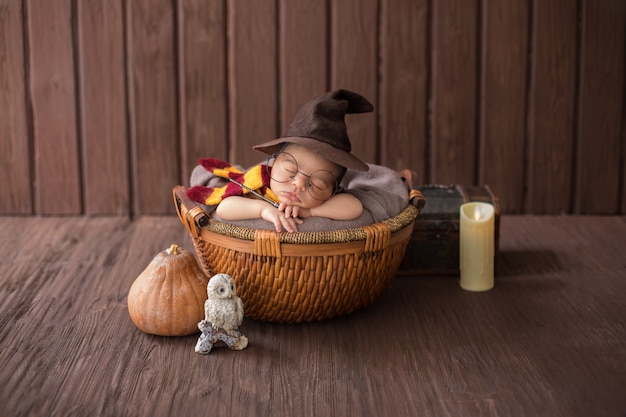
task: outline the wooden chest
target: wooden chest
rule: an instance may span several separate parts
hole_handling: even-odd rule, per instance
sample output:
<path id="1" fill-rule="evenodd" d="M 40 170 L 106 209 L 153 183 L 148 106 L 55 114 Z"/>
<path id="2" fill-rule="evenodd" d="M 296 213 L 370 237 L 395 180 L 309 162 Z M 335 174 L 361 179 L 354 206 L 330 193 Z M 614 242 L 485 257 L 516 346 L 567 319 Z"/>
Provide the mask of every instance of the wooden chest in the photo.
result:
<path id="1" fill-rule="evenodd" d="M 498 199 L 488 186 L 442 185 L 423 185 L 414 187 L 422 192 L 426 200 L 426 204 L 416 222 L 406 253 L 397 275 L 459 275 L 459 211 L 462 204 L 472 201 L 486 202 L 494 205 L 496 215 L 495 222 L 495 257 L 494 264 L 497 272 L 497 264 L 499 241 L 500 217 L 500 208 Z"/>

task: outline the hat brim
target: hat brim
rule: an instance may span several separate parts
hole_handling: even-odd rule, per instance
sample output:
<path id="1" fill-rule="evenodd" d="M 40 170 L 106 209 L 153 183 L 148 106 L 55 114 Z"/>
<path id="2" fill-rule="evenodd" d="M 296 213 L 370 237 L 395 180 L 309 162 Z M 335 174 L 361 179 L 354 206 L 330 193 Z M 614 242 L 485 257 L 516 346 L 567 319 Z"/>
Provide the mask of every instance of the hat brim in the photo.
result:
<path id="1" fill-rule="evenodd" d="M 254 146 L 253 149 L 263 152 L 269 155 L 273 155 L 279 151 L 284 143 L 294 143 L 305 147 L 313 151 L 324 158 L 333 162 L 343 167 L 359 171 L 369 171 L 369 166 L 352 154 L 337 148 L 331 145 L 312 138 L 302 137 L 282 137 Z"/>

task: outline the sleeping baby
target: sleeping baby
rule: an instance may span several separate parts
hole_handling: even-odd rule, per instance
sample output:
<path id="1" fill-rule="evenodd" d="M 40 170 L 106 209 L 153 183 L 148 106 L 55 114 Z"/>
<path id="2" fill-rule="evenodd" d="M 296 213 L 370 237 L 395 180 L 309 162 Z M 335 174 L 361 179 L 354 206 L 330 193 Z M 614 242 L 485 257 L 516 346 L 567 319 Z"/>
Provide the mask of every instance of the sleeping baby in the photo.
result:
<path id="1" fill-rule="evenodd" d="M 353 192 L 346 192 L 340 186 L 349 168 L 351 177 L 354 173 L 368 171 L 370 167 L 352 154 L 345 123 L 345 114 L 372 112 L 373 105 L 359 94 L 346 90 L 336 90 L 315 98 L 305 104 L 297 113 L 286 135 L 253 147 L 269 155 L 267 163 L 258 165 L 245 172 L 216 159 L 202 159 L 192 175 L 192 186 L 186 193 L 191 199 L 207 206 L 216 206 L 215 213 L 222 220 L 231 221 L 263 219 L 277 231 L 295 232 L 308 218 L 320 218 L 338 222 L 355 221 L 365 217 L 362 200 Z M 220 188 L 204 185 L 195 185 L 193 178 L 198 169 L 230 181 Z"/>

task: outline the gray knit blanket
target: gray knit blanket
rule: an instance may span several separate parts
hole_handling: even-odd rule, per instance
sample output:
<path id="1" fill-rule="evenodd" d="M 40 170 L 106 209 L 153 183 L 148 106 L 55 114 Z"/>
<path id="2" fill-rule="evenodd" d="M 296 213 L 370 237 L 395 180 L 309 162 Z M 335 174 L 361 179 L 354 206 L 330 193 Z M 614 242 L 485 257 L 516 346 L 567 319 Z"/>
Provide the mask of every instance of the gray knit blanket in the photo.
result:
<path id="1" fill-rule="evenodd" d="M 408 204 L 408 190 L 406 184 L 395 171 L 379 165 L 369 164 L 369 171 L 360 171 L 348 170 L 342 181 L 341 185 L 345 192 L 352 194 L 360 200 L 364 209 L 362 214 L 359 218 L 352 220 L 336 220 L 319 217 L 312 217 L 305 219 L 303 224 L 298 226 L 298 231 L 309 232 L 336 230 L 363 226 L 379 222 L 398 215 Z M 225 185 L 227 180 L 216 176 L 198 164 L 193 170 L 190 179 L 190 186 L 202 185 L 212 187 L 220 187 Z M 262 219 L 253 219 L 251 220 L 228 221 L 228 223 L 251 228 L 273 230 L 273 224 Z M 222 221 L 215 213 L 215 206 L 200 205 L 214 219 Z"/>

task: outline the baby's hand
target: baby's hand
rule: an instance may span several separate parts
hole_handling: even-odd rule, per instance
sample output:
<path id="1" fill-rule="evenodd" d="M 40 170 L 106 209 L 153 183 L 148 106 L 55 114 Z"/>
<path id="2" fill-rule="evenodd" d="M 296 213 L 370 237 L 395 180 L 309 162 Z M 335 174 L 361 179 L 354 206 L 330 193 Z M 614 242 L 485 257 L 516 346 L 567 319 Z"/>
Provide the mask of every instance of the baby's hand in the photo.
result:
<path id="1" fill-rule="evenodd" d="M 290 218 L 297 218 L 302 219 L 310 217 L 311 215 L 310 209 L 304 208 L 297 206 L 291 206 L 284 203 L 280 203 L 278 210 L 285 212 L 285 217 Z"/>
<path id="2" fill-rule="evenodd" d="M 264 206 L 261 211 L 261 218 L 274 224 L 277 232 L 279 232 L 284 228 L 288 232 L 297 232 L 297 224 L 302 224 L 303 222 L 300 218 L 294 217 L 289 216 L 285 213 L 279 209 L 277 209 L 270 205 Z"/>

